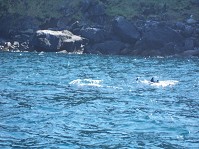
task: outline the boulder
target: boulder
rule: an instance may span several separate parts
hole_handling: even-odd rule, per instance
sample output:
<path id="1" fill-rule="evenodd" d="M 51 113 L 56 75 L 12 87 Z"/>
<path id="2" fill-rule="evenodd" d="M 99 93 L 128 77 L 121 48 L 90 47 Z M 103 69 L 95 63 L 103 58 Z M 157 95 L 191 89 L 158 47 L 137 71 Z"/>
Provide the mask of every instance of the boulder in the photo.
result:
<path id="1" fill-rule="evenodd" d="M 29 49 L 29 45 L 28 47 L 29 43 L 27 42 L 23 42 L 21 43 L 17 41 L 13 41 L 8 39 L 4 39 L 0 37 L 0 51 L 28 51 Z"/>
<path id="2" fill-rule="evenodd" d="M 113 32 L 120 37 L 122 41 L 128 42 L 132 44 L 133 44 L 138 40 L 140 39 L 140 32 L 139 34 L 138 30 L 135 25 L 134 25 L 123 17 L 119 16 L 121 17 L 118 17 L 114 20 L 112 25 L 113 29 Z"/>
<path id="3" fill-rule="evenodd" d="M 79 33 L 81 36 L 87 39 L 88 39 L 90 44 L 95 43 L 103 42 L 106 38 L 107 40 L 108 32 L 103 29 L 97 28 L 88 27 L 86 28 L 82 28 Z"/>
<path id="4" fill-rule="evenodd" d="M 83 50 L 82 45 L 85 44 L 86 44 L 86 40 L 83 38 L 79 36 L 73 35 L 70 31 L 66 30 L 61 31 L 43 30 L 38 30 L 35 34 L 32 41 L 32 45 L 35 50 L 39 51 L 52 52 L 56 52 L 60 51 L 65 50 L 68 52 L 74 52 L 79 50 Z"/>
<path id="5" fill-rule="evenodd" d="M 116 41 L 110 40 L 111 41 L 106 41 L 102 43 L 98 43 L 93 45 L 94 46 L 90 46 L 85 49 L 85 53 L 96 54 L 104 54 L 117 55 L 121 54 L 121 51 L 125 48 L 125 44 L 120 41 Z"/>
<path id="6" fill-rule="evenodd" d="M 161 53 L 164 55 L 169 55 L 175 53 L 175 51 L 171 51 L 175 49 L 174 48 L 170 48 L 172 49 L 170 50 L 165 51 L 164 49 L 166 48 L 163 47 L 167 47 L 169 44 L 169 47 L 175 47 L 181 44 L 183 39 L 181 35 L 177 32 L 170 28 L 166 26 L 163 26 L 160 25 L 156 26 L 152 26 L 144 32 L 143 31 L 143 36 L 141 40 L 136 43 L 135 48 L 138 54 L 144 53 L 148 53 L 150 56 L 150 52 L 145 52 L 148 51 L 159 51 L 156 53 Z"/>

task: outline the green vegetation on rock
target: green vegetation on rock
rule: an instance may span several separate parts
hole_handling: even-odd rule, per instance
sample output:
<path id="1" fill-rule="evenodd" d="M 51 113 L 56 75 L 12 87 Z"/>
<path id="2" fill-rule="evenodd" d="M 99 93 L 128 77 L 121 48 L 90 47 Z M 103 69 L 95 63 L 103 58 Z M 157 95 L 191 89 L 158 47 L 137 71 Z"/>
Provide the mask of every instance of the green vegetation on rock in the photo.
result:
<path id="1" fill-rule="evenodd" d="M 99 0 L 92 0 L 104 3 L 106 10 L 108 15 L 113 17 L 119 15 L 124 16 L 128 18 L 134 18 L 132 17 L 142 16 L 146 18 L 150 17 L 154 17 L 162 15 L 167 16 L 167 19 L 172 20 L 182 20 L 193 14 L 197 19 L 199 16 L 198 6 L 197 6 L 191 2 L 194 0 L 138 0 Z M 43 0 L 0 0 L 0 16 L 10 14 L 14 14 L 25 15 L 33 17 L 42 18 L 40 19 L 47 18 L 57 18 L 68 15 L 72 17 L 77 19 L 81 19 L 82 14 L 81 13 L 81 7 L 80 3 L 84 0 L 47 0 L 49 1 Z"/>
<path id="2" fill-rule="evenodd" d="M 61 11 L 62 8 L 73 8 L 77 7 L 80 1 L 81 0 L 73 0 L 75 1 L 67 0 L 47 0 L 49 1 L 41 0 L 5 0 L 0 0 L 0 9 L 1 7 L 0 14 L 1 16 L 7 14 L 14 14 L 25 15 L 33 17 L 44 18 L 57 18 L 62 16 L 63 15 Z"/>
<path id="3" fill-rule="evenodd" d="M 107 11 L 111 16 L 120 15 L 125 16 L 129 18 L 141 15 L 144 15 L 145 17 L 149 17 L 151 16 L 165 14 L 172 20 L 182 20 L 193 13 L 196 18 L 199 16 L 198 6 L 196 6 L 193 4 L 192 4 L 190 0 L 143 0 L 121 0 L 123 1 L 117 0 L 110 0 L 106 3 L 108 3 Z M 151 9 L 151 12 L 147 11 L 147 10 Z"/>

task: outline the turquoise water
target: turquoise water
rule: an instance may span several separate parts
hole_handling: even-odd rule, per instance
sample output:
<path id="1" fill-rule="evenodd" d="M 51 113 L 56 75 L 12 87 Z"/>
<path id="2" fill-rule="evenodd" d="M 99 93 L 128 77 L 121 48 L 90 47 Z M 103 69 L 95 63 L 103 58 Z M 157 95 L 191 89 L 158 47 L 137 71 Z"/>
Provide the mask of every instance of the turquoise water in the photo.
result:
<path id="1" fill-rule="evenodd" d="M 71 148 L 75 149 L 90 148 L 117 148 L 121 149 L 132 148 L 176 148 L 183 149 L 199 147 L 199 58 L 144 58 L 134 57 L 112 56 L 84 55 L 71 55 L 51 53 L 0 53 L 0 148 Z M 150 83 L 151 76 L 161 81 L 159 83 Z"/>

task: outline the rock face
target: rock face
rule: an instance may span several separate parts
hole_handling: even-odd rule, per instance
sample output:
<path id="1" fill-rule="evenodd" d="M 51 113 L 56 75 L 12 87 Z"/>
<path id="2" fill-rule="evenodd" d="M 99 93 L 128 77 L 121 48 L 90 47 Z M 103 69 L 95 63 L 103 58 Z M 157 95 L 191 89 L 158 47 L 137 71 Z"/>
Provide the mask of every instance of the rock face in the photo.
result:
<path id="1" fill-rule="evenodd" d="M 98 43 L 92 46 L 88 46 L 85 51 L 85 53 L 94 54 L 103 54 L 107 55 L 108 54 L 113 55 L 117 55 L 121 54 L 121 51 L 125 48 L 125 44 L 120 41 L 116 41 L 110 40 L 111 41 L 106 41 L 102 43 Z"/>
<path id="2" fill-rule="evenodd" d="M 174 48 L 178 46 L 179 46 L 183 39 L 181 35 L 172 29 L 168 27 L 159 25 L 161 26 L 154 26 L 146 29 L 143 33 L 141 40 L 136 43 L 135 48 L 137 53 L 135 54 L 140 55 L 150 55 L 151 51 L 153 54 L 151 55 L 170 55 L 175 53 Z"/>
<path id="3" fill-rule="evenodd" d="M 198 17 L 194 18 L 194 14 L 180 22 L 171 21 L 165 13 L 169 8 L 166 3 L 160 7 L 155 5 L 155 3 L 151 5 L 140 2 L 140 13 L 144 14 L 144 16 L 140 14 L 137 16 L 127 18 L 120 16 L 116 16 L 110 15 L 106 6 L 110 4 L 111 2 L 107 0 L 84 0 L 78 1 L 78 7 L 75 1 L 71 1 L 70 6 L 68 1 L 64 1 L 58 10 L 58 16 L 54 18 L 53 16 L 49 17 L 44 16 L 39 18 L 34 15 L 33 16 L 17 14 L 4 14 L 0 16 L 0 38 L 0 50 L 5 51 L 12 51 L 16 50 L 25 51 L 34 51 L 57 52 L 61 51 L 66 53 L 69 52 L 80 52 L 96 54 L 124 55 L 155 56 L 159 55 L 162 56 L 174 55 L 189 56 L 198 56 L 199 42 L 199 24 Z M 190 0 L 191 4 L 197 5 L 193 7 L 198 7 L 198 0 Z M 149 15 L 149 14 L 156 15 L 158 16 L 145 17 Z M 119 2 L 113 2 L 115 3 L 121 3 Z"/>
<path id="4" fill-rule="evenodd" d="M 24 34 L 29 31 L 30 33 L 30 29 L 32 32 L 38 29 L 37 20 L 33 18 L 29 17 L 20 17 L 13 15 L 7 15 L 9 16 L 4 16 L 0 18 L 0 31 L 2 36 L 9 37 L 13 37 L 15 35 L 20 34 Z"/>
<path id="5" fill-rule="evenodd" d="M 118 16 L 120 17 L 118 17 L 114 20 L 112 25 L 113 29 L 113 32 L 121 38 L 121 40 L 126 41 L 124 42 L 128 42 L 132 44 L 133 44 L 138 40 L 140 39 L 140 34 L 137 29 L 136 26 L 135 26 L 124 18 L 125 17 Z"/>
<path id="6" fill-rule="evenodd" d="M 199 49 L 195 49 L 197 50 L 189 50 L 185 51 L 180 55 L 183 56 L 188 57 L 195 56 L 199 56 Z"/>
<path id="7" fill-rule="evenodd" d="M 38 30 L 35 34 L 32 41 L 32 45 L 35 50 L 39 51 L 52 52 L 56 52 L 60 51 L 65 50 L 68 52 L 73 52 L 81 50 L 83 50 L 82 47 L 83 44 L 87 44 L 86 43 L 85 39 L 79 36 L 73 35 L 70 31 L 66 30 L 61 31 L 43 30 Z"/>
<path id="8" fill-rule="evenodd" d="M 105 30 L 98 28 L 86 27 L 88 28 L 82 28 L 79 33 L 81 36 L 87 38 L 89 41 L 89 43 L 98 43 L 103 41 L 107 38 L 108 34 Z"/>
<path id="9" fill-rule="evenodd" d="M 92 20 L 94 22 L 99 24 L 103 24 L 105 22 L 106 16 L 105 8 L 104 4 L 98 1 L 94 0 L 83 0 L 81 3 L 81 7 L 82 13 L 83 13 L 85 18 L 88 19 Z"/>

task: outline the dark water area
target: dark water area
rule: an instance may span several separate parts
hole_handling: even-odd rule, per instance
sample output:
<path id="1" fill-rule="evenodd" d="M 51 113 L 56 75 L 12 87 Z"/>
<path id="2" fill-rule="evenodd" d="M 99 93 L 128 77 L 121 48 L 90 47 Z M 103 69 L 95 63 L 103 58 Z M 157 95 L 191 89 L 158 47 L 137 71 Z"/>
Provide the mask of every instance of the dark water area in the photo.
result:
<path id="1" fill-rule="evenodd" d="M 54 53 L 5 53 L 0 53 L 0 148 L 71 148 L 75 149 L 90 148 L 165 148 L 176 148 L 183 149 L 192 148 L 199 148 L 199 58 L 145 58 L 121 56 L 78 55 L 70 55 Z M 150 83 L 151 76 L 161 81 L 158 83 Z M 137 82 L 135 78 L 139 78 Z"/>

